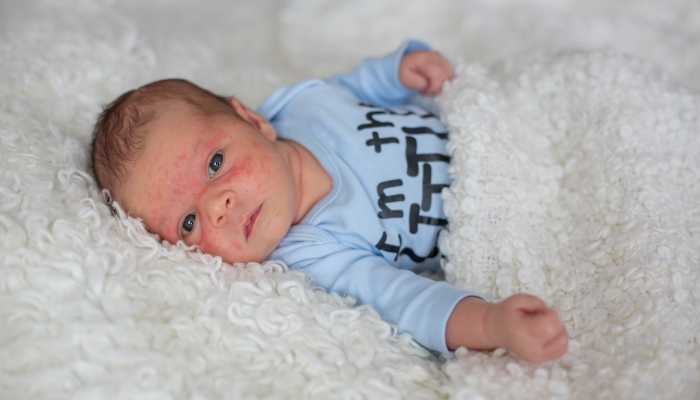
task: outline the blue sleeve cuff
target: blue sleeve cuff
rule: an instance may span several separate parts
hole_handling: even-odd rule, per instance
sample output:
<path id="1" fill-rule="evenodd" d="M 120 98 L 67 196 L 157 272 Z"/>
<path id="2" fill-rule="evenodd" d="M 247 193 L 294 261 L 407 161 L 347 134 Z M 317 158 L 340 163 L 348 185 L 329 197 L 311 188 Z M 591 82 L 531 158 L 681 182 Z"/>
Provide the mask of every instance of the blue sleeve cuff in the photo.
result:
<path id="1" fill-rule="evenodd" d="M 431 49 L 425 42 L 413 39 L 408 39 L 402 43 L 402 44 L 396 51 L 381 58 L 377 61 L 386 64 L 382 67 L 389 71 L 393 71 L 390 75 L 392 88 L 394 89 L 390 91 L 399 94 L 400 100 L 385 105 L 392 106 L 396 106 L 402 104 L 406 98 L 407 98 L 419 92 L 418 91 L 405 88 L 401 83 L 399 79 L 399 72 L 401 61 L 404 55 L 418 51 Z"/>
<path id="2" fill-rule="evenodd" d="M 365 59 L 358 67 L 348 72 L 334 75 L 328 82 L 339 85 L 349 90 L 361 101 L 368 102 L 381 107 L 392 107 L 402 105 L 407 98 L 418 92 L 404 87 L 400 82 L 398 74 L 402 57 L 406 54 L 431 48 L 425 43 L 417 40 L 407 40 L 395 51 L 382 57 Z"/>
<path id="3" fill-rule="evenodd" d="M 448 284 L 451 290 L 447 291 L 442 298 L 437 301 L 431 310 L 429 319 L 425 325 L 428 341 L 427 347 L 434 349 L 444 354 L 451 354 L 454 352 L 448 349 L 446 341 L 446 329 L 448 320 L 457 304 L 464 298 L 472 296 L 484 299 L 482 296 L 474 292 L 455 288 Z"/>

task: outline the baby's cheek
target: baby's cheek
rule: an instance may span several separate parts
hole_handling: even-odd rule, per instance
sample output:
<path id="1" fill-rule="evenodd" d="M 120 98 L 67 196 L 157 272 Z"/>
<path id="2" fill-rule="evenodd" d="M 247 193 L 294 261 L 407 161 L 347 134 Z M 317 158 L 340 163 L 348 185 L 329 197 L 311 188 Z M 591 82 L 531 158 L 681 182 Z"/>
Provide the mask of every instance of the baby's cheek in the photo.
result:
<path id="1" fill-rule="evenodd" d="M 236 178 L 242 179 L 246 179 L 250 178 L 253 174 L 256 168 L 257 161 L 253 156 L 248 155 L 241 158 L 234 168 L 233 172 Z"/>
<path id="2" fill-rule="evenodd" d="M 211 234 L 207 231 L 203 229 L 200 237 L 199 246 L 206 252 L 213 255 L 218 255 L 216 250 L 220 248 L 221 239 L 216 235 Z"/>
<path id="3" fill-rule="evenodd" d="M 229 187 L 239 189 L 244 191 L 251 186 L 259 190 L 262 186 L 261 181 L 265 179 L 269 175 L 263 163 L 255 157 L 249 155 L 240 158 L 226 175 L 226 183 Z"/>
<path id="4" fill-rule="evenodd" d="M 221 256 L 226 262 L 233 262 L 240 261 L 235 255 L 242 254 L 243 246 L 234 240 L 224 237 L 226 236 L 208 232 L 203 232 L 201 236 L 199 245 L 205 253 L 217 256 Z M 233 254 L 234 258 L 230 259 Z"/>

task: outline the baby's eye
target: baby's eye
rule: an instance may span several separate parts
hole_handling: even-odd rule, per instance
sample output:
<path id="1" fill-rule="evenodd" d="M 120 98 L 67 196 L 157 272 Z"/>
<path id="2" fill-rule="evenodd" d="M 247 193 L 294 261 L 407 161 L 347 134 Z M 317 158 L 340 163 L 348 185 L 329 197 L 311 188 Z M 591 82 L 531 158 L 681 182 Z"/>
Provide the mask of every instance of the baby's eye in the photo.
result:
<path id="1" fill-rule="evenodd" d="M 181 232 L 181 234 L 183 238 L 188 236 L 194 228 L 196 215 L 195 213 L 192 213 L 187 215 L 183 221 Z"/>
<path id="2" fill-rule="evenodd" d="M 223 161 L 223 155 L 220 153 L 218 153 L 214 155 L 209 163 L 208 170 L 209 176 L 211 179 L 216 172 L 220 168 Z"/>

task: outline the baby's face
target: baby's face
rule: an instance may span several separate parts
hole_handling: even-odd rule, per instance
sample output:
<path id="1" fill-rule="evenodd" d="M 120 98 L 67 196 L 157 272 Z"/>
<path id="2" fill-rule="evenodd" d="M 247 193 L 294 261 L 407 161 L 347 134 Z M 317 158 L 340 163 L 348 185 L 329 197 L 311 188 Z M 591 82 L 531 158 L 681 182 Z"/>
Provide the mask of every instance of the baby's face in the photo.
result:
<path id="1" fill-rule="evenodd" d="M 230 115 L 218 115 L 208 119 L 199 116 L 187 106 L 177 103 L 160 114 L 146 139 L 142 154 L 134 161 L 128 179 L 116 195 L 124 209 L 143 220 L 148 229 L 172 243 L 182 239 L 186 244 L 199 246 L 204 252 L 221 256 L 225 262 L 260 262 L 266 259 L 277 246 L 292 225 L 297 203 L 293 176 L 287 158 L 279 151 L 273 128 L 264 119 L 249 121 Z"/>

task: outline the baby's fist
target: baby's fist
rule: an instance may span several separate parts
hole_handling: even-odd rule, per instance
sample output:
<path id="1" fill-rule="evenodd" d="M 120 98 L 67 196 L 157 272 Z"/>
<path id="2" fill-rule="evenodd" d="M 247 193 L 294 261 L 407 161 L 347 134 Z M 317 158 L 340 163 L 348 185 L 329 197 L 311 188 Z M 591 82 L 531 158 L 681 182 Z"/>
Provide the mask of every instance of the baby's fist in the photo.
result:
<path id="1" fill-rule="evenodd" d="M 541 363 L 559 358 L 565 353 L 568 347 L 568 333 L 560 321 L 557 312 L 549 307 L 540 299 L 534 296 L 523 294 L 516 294 L 496 304 L 494 311 L 489 317 L 496 319 L 494 326 L 501 326 L 500 332 L 493 332 L 494 336 L 499 336 L 503 346 L 519 355 L 524 360 L 536 363 Z"/>
<path id="2" fill-rule="evenodd" d="M 404 55 L 401 61 L 399 69 L 399 79 L 402 85 L 408 89 L 420 91 L 422 95 L 432 95 L 438 92 L 441 88 L 444 82 L 452 78 L 453 74 L 451 66 L 440 53 L 430 50 L 422 50 Z"/>

